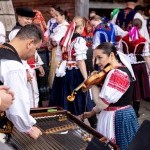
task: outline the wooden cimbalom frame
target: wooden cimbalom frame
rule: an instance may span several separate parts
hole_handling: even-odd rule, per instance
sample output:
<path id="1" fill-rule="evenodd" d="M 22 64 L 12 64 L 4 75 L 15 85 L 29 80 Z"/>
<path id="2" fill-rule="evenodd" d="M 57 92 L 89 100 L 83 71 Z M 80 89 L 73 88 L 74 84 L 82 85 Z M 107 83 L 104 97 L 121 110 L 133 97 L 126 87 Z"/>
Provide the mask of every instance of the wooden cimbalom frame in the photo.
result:
<path id="1" fill-rule="evenodd" d="M 119 148 L 114 144 L 109 141 L 102 135 L 95 130 L 90 127 L 69 112 L 57 107 L 54 108 L 48 108 L 32 109 L 31 112 L 32 116 L 36 119 L 37 123 L 36 126 L 42 130 L 43 134 L 36 140 L 34 140 L 29 137 L 24 133 L 22 133 L 18 132 L 15 128 L 13 131 L 10 139 L 10 143 L 13 145 L 14 149 L 21 150 L 86 150 L 86 149 L 91 141 L 94 137 L 98 138 L 99 140 L 109 147 L 110 150 L 118 150 Z"/>

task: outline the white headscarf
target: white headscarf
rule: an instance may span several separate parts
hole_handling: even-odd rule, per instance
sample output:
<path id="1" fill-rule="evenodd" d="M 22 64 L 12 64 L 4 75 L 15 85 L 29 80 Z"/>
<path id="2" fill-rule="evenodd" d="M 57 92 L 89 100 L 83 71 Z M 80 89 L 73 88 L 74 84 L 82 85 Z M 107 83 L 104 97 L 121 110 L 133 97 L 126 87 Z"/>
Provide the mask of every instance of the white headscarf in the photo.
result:
<path id="1" fill-rule="evenodd" d="M 118 54 L 121 61 L 128 69 L 130 71 L 131 75 L 135 81 L 136 79 L 131 65 L 130 60 L 128 56 L 121 52 L 117 51 L 117 55 Z"/>

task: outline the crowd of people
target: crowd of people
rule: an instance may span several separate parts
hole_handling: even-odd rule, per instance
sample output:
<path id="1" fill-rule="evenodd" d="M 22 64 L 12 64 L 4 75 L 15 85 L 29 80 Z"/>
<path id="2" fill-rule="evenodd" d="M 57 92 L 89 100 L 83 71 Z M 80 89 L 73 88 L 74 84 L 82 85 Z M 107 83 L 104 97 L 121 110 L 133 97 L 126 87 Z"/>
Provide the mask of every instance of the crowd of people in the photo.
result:
<path id="1" fill-rule="evenodd" d="M 76 15 L 71 21 L 68 18 L 67 12 L 57 6 L 51 6 L 50 11 L 51 17 L 46 25 L 45 19 L 40 11 L 26 7 L 16 8 L 17 22 L 14 28 L 10 31 L 6 44 L 6 34 L 4 26 L 0 23 L 1 32 L 0 37 L 0 104 L 1 118 L 5 117 L 12 127 L 8 133 L 11 133 L 13 126 L 18 130 L 25 133 L 35 140 L 42 134 L 40 129 L 36 127 L 36 120 L 30 114 L 30 108 L 39 108 L 39 91 L 38 87 L 37 76 L 45 76 L 45 71 L 43 65 L 44 64 L 37 50 L 44 47 L 49 53 L 49 77 L 47 81 L 50 93 L 49 102 L 48 106 L 58 106 L 69 111 L 76 116 L 83 120 L 87 118 L 91 126 L 111 141 L 118 145 L 121 150 L 127 150 L 129 145 L 139 129 L 138 121 L 140 104 L 141 100 L 150 101 L 150 86 L 149 82 L 150 62 L 150 39 L 149 35 L 150 23 L 150 19 L 144 15 L 144 7 L 137 4 L 138 0 L 125 0 L 126 8 L 122 10 L 116 9 L 112 12 L 109 18 L 96 14 L 95 10 L 89 14 L 89 18 L 84 18 Z M 84 93 L 79 85 L 87 80 L 89 75 L 97 74 L 109 66 L 111 69 L 105 73 L 105 78 L 98 83 L 92 84 Z M 1 120 L 0 125 L 0 141 L 4 141 L 6 137 L 2 130 L 8 130 L 7 126 Z M 73 101 L 69 101 L 67 98 L 75 88 L 77 93 Z M 87 61 L 88 59 L 91 65 L 86 65 Z M 90 50 L 91 56 L 86 55 Z M 39 74 L 35 73 L 37 69 Z M 147 8 L 150 9 L 149 5 Z"/>

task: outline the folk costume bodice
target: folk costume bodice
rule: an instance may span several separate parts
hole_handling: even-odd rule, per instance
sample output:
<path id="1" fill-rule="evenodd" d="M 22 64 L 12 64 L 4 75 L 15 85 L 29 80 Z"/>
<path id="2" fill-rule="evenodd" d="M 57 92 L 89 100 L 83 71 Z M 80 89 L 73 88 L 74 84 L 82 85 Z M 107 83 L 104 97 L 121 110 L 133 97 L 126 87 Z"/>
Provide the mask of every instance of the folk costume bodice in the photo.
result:
<path id="1" fill-rule="evenodd" d="M 75 33 L 72 38 L 71 41 L 70 45 L 68 47 L 66 52 L 62 54 L 62 60 L 71 61 L 85 60 L 87 57 L 86 58 L 87 49 L 88 49 L 86 45 L 86 41 L 77 33 Z"/>

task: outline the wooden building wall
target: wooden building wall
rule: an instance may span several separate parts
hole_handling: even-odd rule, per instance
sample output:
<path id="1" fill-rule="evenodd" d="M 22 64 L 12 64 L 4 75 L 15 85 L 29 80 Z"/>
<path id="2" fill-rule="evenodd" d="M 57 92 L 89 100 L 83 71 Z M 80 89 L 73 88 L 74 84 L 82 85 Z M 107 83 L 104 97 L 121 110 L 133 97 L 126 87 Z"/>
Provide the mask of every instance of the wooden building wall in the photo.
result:
<path id="1" fill-rule="evenodd" d="M 0 21 L 4 24 L 6 31 L 10 31 L 15 24 L 16 24 L 16 20 L 14 11 L 12 3 L 12 1 L 10 0 L 5 1 L 7 0 L 1 0 L 0 3 Z"/>
<path id="2" fill-rule="evenodd" d="M 48 21 L 48 20 L 50 16 L 49 15 L 49 11 L 48 13 L 50 6 L 55 5 L 60 6 L 62 9 L 67 11 L 71 17 L 72 18 L 75 14 L 75 0 L 12 0 L 14 8 L 15 10 L 15 8 L 25 6 L 30 7 L 34 9 L 37 9 L 41 11 L 46 21 Z"/>

